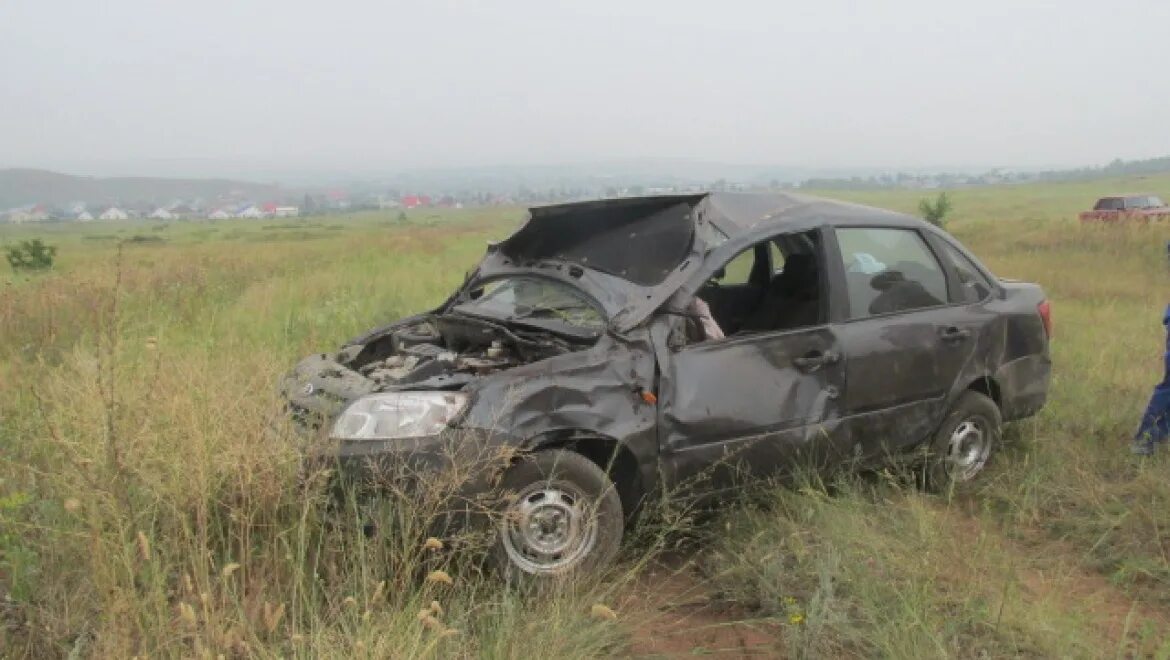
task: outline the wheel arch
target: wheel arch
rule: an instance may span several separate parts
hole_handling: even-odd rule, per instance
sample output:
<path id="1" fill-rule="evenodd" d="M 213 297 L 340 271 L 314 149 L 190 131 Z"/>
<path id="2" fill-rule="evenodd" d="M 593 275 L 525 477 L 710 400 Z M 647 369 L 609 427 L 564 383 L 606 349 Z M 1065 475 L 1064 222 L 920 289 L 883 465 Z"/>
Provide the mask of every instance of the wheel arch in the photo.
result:
<path id="1" fill-rule="evenodd" d="M 982 394 L 990 399 L 1002 413 L 1003 405 L 1001 395 L 1001 389 L 999 384 L 993 376 L 985 374 L 971 381 L 959 395 L 961 396 L 962 392 L 971 391 Z"/>
<path id="2" fill-rule="evenodd" d="M 526 443 L 525 453 L 556 449 L 564 449 L 579 454 L 597 465 L 613 482 L 621 500 L 627 520 L 638 510 L 649 490 L 643 474 L 643 467 L 634 452 L 623 441 L 594 431 L 578 429 L 564 429 L 545 433 Z"/>

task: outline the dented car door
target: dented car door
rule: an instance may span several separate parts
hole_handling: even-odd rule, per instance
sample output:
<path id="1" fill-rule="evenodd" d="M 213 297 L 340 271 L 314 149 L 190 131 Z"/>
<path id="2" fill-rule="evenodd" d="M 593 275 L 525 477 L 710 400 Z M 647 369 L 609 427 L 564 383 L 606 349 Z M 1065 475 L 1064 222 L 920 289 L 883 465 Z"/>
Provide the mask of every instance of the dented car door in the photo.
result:
<path id="1" fill-rule="evenodd" d="M 917 445 L 935 430 L 947 410 L 947 397 L 953 390 L 960 372 L 970 369 L 982 323 L 951 303 L 948 276 L 937 255 L 919 231 L 908 228 L 871 226 L 837 228 L 834 269 L 843 285 L 837 288 L 847 294 L 846 318 L 837 326 L 844 348 L 846 387 L 841 401 L 848 429 L 837 449 L 838 459 L 871 462 L 887 459 Z"/>
<path id="2" fill-rule="evenodd" d="M 744 479 L 764 477 L 801 465 L 821 463 L 831 430 L 821 423 L 838 418 L 837 405 L 844 382 L 840 344 L 830 326 L 821 326 L 798 330 L 745 336 L 687 346 L 672 354 L 662 376 L 659 429 L 663 465 L 672 484 L 690 486 L 693 481 L 718 489 L 732 486 Z"/>

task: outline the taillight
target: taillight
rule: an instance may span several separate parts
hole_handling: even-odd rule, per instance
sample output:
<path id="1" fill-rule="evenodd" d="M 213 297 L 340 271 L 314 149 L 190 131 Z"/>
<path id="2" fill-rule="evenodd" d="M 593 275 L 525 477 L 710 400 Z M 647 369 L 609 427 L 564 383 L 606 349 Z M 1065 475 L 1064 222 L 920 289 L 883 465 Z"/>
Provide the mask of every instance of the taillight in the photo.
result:
<path id="1" fill-rule="evenodd" d="M 1038 312 L 1042 321 L 1047 338 L 1052 338 L 1053 324 L 1051 314 L 1051 306 L 1049 301 L 1045 300 L 1038 305 Z"/>

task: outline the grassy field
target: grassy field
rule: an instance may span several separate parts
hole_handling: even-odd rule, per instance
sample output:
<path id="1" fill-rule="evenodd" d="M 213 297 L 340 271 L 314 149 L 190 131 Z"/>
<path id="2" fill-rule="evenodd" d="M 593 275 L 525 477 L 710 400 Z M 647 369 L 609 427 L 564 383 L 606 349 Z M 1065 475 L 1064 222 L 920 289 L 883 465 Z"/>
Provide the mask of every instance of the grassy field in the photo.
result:
<path id="1" fill-rule="evenodd" d="M 0 655 L 21 657 L 437 657 L 544 658 L 702 654 L 807 657 L 1170 657 L 1170 455 L 1141 461 L 1128 454 L 1129 437 L 1162 364 L 1161 314 L 1170 293 L 1164 250 L 1170 227 L 1080 227 L 1074 217 L 1100 194 L 1134 189 L 1168 196 L 1170 176 L 1136 180 L 955 190 L 952 231 L 1000 275 L 1041 282 L 1053 300 L 1055 376 L 1050 404 L 1036 419 L 1011 426 L 1006 443 L 975 492 L 951 498 L 922 494 L 897 475 L 882 474 L 764 492 L 709 520 L 666 508 L 635 534 L 612 572 L 535 594 L 507 589 L 456 552 L 430 550 L 418 523 L 427 512 L 398 507 L 395 540 L 366 537 L 298 475 L 298 447 L 281 429 L 275 381 L 301 355 L 333 347 L 369 327 L 430 307 L 444 299 L 491 240 L 504 236 L 522 216 L 518 211 L 469 211 L 294 220 L 0 227 L 0 245 L 35 236 L 60 247 L 57 268 L 39 276 L 0 274 Z M 922 194 L 893 191 L 832 195 L 912 212 Z"/>

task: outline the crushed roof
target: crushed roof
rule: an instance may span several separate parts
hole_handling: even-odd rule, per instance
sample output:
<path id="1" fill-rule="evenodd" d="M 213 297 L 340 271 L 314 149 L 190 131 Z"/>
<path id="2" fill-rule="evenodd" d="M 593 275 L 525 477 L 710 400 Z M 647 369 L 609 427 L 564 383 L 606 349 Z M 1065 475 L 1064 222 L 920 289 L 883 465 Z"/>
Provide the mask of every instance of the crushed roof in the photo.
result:
<path id="1" fill-rule="evenodd" d="M 878 224 L 883 223 L 905 224 L 922 222 L 919 218 L 885 209 L 802 194 L 784 192 L 764 193 L 711 192 L 697 194 L 632 197 L 568 203 L 530 208 L 530 213 L 533 220 L 571 215 L 586 211 L 639 207 L 645 207 L 648 212 L 682 203 L 686 203 L 700 212 L 709 221 L 729 236 L 746 232 L 762 225 L 776 225 L 815 218 L 838 223 Z"/>

